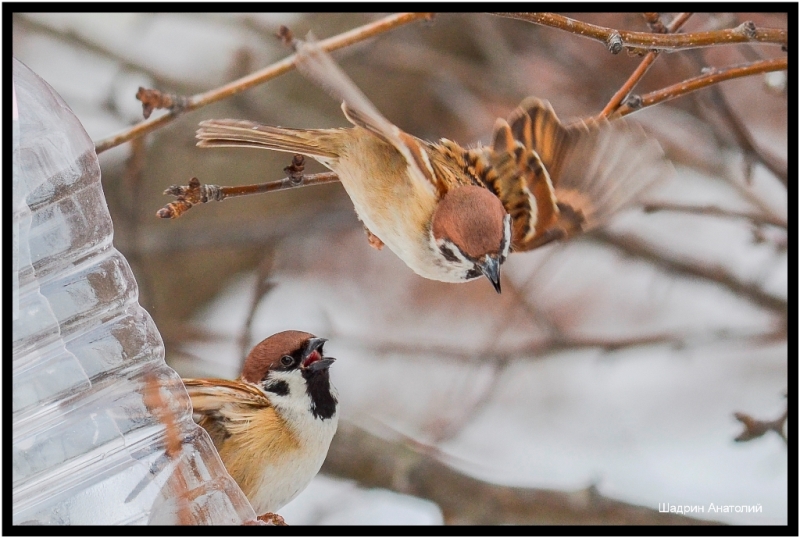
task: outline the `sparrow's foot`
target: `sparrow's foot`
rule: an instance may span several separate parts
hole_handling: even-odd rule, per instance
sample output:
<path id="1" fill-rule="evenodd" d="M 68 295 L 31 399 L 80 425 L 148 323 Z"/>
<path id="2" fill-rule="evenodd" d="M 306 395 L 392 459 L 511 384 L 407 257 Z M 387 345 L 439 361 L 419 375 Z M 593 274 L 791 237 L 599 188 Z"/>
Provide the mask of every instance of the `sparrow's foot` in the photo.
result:
<path id="1" fill-rule="evenodd" d="M 365 232 L 366 232 L 369 244 L 374 248 L 378 250 L 382 249 L 384 245 L 383 241 L 375 235 L 364 225 Z"/>
<path id="2" fill-rule="evenodd" d="M 268 512 L 257 517 L 258 520 L 268 524 L 279 526 L 288 526 L 283 517 L 277 514 Z"/>

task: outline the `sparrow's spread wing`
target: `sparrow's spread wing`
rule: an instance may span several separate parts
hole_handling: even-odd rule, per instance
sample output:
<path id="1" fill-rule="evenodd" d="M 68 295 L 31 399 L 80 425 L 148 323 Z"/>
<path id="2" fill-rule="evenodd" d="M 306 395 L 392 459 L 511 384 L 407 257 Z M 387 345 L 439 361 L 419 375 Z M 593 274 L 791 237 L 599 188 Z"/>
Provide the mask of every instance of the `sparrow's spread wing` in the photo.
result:
<path id="1" fill-rule="evenodd" d="M 524 147 L 537 153 L 554 184 L 561 175 L 562 168 L 569 152 L 569 148 L 572 142 L 579 134 L 575 130 L 566 128 L 557 117 L 549 102 L 535 97 L 528 97 L 509 115 L 508 122 L 513 138 L 521 143 Z"/>
<path id="2" fill-rule="evenodd" d="M 476 154 L 471 160 L 477 164 L 476 171 L 483 181 L 500 199 L 512 219 L 512 247 L 515 251 L 535 240 L 557 221 L 559 215 L 553 186 L 548 172 L 539 155 L 514 137 L 510 126 L 504 119 L 498 119 L 495 125 L 492 144 L 490 148 L 471 150 Z"/>
<path id="3" fill-rule="evenodd" d="M 535 98 L 527 98 L 510 116 L 508 122 L 497 120 L 491 148 L 472 150 L 477 173 L 499 197 L 512 218 L 512 248 L 516 251 L 530 250 L 557 239 L 567 238 L 602 224 L 617 211 L 628 205 L 660 179 L 670 174 L 672 169 L 658 143 L 647 137 L 640 127 L 622 120 L 611 122 L 604 120 L 563 125 L 548 102 Z"/>
<path id="4" fill-rule="evenodd" d="M 220 379 L 182 379 L 191 399 L 194 414 L 198 423 L 209 432 L 215 445 L 220 450 L 225 439 L 232 435 L 246 430 L 255 415 L 260 414 L 274 415 L 275 411 L 267 397 L 256 387 L 245 382 Z"/>
<path id="5" fill-rule="evenodd" d="M 582 121 L 566 126 L 569 134 L 562 162 L 556 163 L 556 173 L 551 172 L 559 205 L 567 208 L 561 212 L 573 210 L 582 213 L 585 221 L 581 226 L 584 231 L 605 223 L 613 214 L 639 200 L 646 191 L 675 172 L 658 142 L 647 135 L 640 125 L 622 119 L 612 121 L 599 120 L 588 123 Z"/>
<path id="6" fill-rule="evenodd" d="M 346 117 L 353 124 L 368 130 L 396 148 L 406 160 L 409 168 L 409 176 L 424 188 L 439 195 L 445 191 L 433 171 L 428 157 L 419 140 L 401 130 L 384 117 L 371 102 L 342 70 L 325 50 L 309 34 L 308 38 L 297 47 L 296 66 L 302 74 L 323 88 L 335 99 L 342 102 L 342 108 Z"/>

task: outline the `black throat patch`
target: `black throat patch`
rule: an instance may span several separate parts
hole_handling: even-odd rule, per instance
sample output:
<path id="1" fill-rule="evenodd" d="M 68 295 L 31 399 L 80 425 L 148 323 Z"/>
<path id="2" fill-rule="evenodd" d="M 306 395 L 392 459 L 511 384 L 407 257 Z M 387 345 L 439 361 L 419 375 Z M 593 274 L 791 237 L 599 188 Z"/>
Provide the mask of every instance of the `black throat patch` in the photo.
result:
<path id="1" fill-rule="evenodd" d="M 331 392 L 331 388 L 328 368 L 315 372 L 307 370 L 303 370 L 303 376 L 306 380 L 306 389 L 311 401 L 311 411 L 314 416 L 323 420 L 330 419 L 336 412 L 337 401 Z"/>

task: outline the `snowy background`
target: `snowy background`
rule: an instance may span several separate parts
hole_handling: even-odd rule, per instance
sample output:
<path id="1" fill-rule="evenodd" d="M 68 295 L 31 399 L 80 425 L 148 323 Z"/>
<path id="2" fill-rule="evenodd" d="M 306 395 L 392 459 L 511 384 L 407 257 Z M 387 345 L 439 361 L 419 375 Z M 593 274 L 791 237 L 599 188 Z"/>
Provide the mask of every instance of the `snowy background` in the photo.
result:
<path id="1" fill-rule="evenodd" d="M 588 506 L 600 499 L 657 511 L 660 504 L 705 506 L 695 517 L 740 524 L 787 524 L 787 447 L 774 431 L 743 444 L 733 440 L 743 431 L 734 411 L 767 421 L 781 416 L 787 405 L 787 290 L 786 99 L 780 76 L 752 77 L 719 85 L 723 106 L 709 89 L 633 115 L 660 140 L 677 167 L 677 175 L 648 196 L 648 202 L 721 208 L 726 216 L 678 211 L 627 211 L 602 233 L 563 245 L 512 256 L 503 269 L 503 294 L 498 297 L 485 280 L 455 286 L 420 279 L 389 251 L 371 250 L 341 186 L 330 185 L 197 207 L 177 221 L 158 221 L 154 212 L 170 200 L 160 192 L 195 175 L 208 184 L 243 184 L 282 178 L 286 157 L 252 150 L 198 150 L 192 136 L 200 119 L 232 116 L 298 127 L 344 126 L 337 104 L 293 72 L 230 99 L 186 115 L 135 146 L 125 145 L 102 154 L 103 180 L 115 227 L 115 244 L 131 263 L 141 289 L 140 302 L 154 318 L 167 345 L 167 361 L 182 375 L 236 377 L 245 351 L 269 334 L 292 327 L 329 338 L 326 351 L 339 359 L 331 371 L 348 427 L 335 441 L 330 460 L 308 489 L 280 512 L 289 524 L 441 524 L 445 522 L 583 522 L 579 519 L 518 520 L 505 505 L 483 520 L 416 482 L 410 464 L 385 481 L 368 478 L 352 432 L 378 439 L 415 461 L 437 462 L 472 480 L 465 499 L 497 485 L 549 494 L 586 494 Z M 444 136 L 466 144 L 487 139 L 496 116 L 505 116 L 528 94 L 548 98 L 562 118 L 597 114 L 641 59 L 623 54 L 611 56 L 602 45 L 556 30 L 484 15 L 440 15 L 431 23 L 415 23 L 337 52 L 335 56 L 385 115 L 407 131 L 429 140 Z M 300 36 L 311 30 L 322 39 L 380 18 L 376 15 L 14 14 L 14 55 L 54 86 L 96 141 L 142 119 L 135 91 L 140 85 L 188 95 L 211 89 L 285 57 L 289 53 L 272 34 L 284 23 Z M 749 45 L 662 56 L 637 90 L 644 93 L 698 74 L 702 65 L 722 66 L 781 55 L 778 47 Z M 687 32 L 729 27 L 750 19 L 760 26 L 786 28 L 786 16 L 750 14 L 697 15 L 686 26 Z M 578 15 L 574 17 L 610 27 L 647 31 L 641 15 Z M 746 127 L 758 151 L 746 154 L 733 135 L 726 108 Z M 761 513 L 708 513 L 710 505 L 762 506 Z M 783 165 L 784 179 L 764 164 L 769 158 Z"/>

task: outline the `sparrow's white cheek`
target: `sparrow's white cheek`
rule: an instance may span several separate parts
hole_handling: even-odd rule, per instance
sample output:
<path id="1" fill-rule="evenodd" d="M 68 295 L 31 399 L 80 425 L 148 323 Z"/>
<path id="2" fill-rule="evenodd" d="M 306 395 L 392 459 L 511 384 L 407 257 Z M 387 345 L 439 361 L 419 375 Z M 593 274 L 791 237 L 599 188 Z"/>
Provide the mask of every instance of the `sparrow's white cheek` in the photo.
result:
<path id="1" fill-rule="evenodd" d="M 310 399 L 307 394 L 305 381 L 298 369 L 289 371 L 274 371 L 270 372 L 266 382 L 267 386 L 274 388 L 279 388 L 280 390 L 267 392 L 267 396 L 272 404 L 277 408 L 290 412 L 301 412 L 310 410 Z"/>
<path id="2" fill-rule="evenodd" d="M 435 262 L 442 272 L 442 276 L 447 278 L 437 278 L 440 280 L 452 282 L 462 282 L 466 280 L 471 280 L 478 277 L 480 273 L 474 277 L 467 277 L 468 274 L 475 269 L 475 264 L 464 256 L 456 245 L 446 240 L 440 239 L 436 240 L 431 232 L 429 238 L 431 252 L 434 253 Z M 444 247 L 446 255 L 442 250 Z"/>

